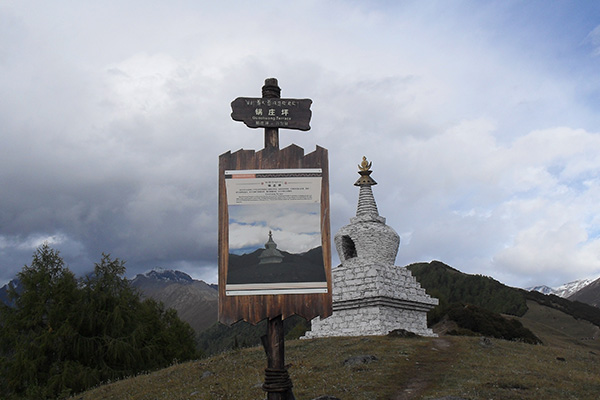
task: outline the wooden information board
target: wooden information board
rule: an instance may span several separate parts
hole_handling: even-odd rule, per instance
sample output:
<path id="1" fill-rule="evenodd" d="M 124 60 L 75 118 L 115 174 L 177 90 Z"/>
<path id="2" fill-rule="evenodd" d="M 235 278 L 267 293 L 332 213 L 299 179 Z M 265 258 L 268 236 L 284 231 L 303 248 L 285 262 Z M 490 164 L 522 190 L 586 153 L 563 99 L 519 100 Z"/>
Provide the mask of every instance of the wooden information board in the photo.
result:
<path id="1" fill-rule="evenodd" d="M 228 325 L 243 320 L 255 324 L 263 319 L 298 315 L 308 320 L 318 316 L 325 318 L 332 314 L 331 251 L 329 204 L 329 170 L 327 149 L 317 146 L 315 151 L 305 155 L 301 147 L 294 145 L 279 150 L 278 128 L 309 130 L 311 99 L 281 99 L 277 79 L 271 78 L 265 81 L 262 98 L 239 97 L 231 103 L 233 120 L 244 122 L 250 128 L 265 127 L 265 148 L 259 151 L 245 150 L 223 153 L 219 158 L 219 321 Z"/>
<path id="2" fill-rule="evenodd" d="M 241 319 L 254 324 L 266 318 L 273 318 L 280 315 L 284 318 L 296 314 L 310 320 L 316 316 L 326 317 L 331 315 L 331 266 L 329 200 L 329 175 L 327 150 L 318 146 L 314 152 L 305 155 L 303 149 L 294 144 L 282 150 L 240 150 L 234 153 L 228 152 L 219 156 L 219 320 L 229 325 Z M 247 262 L 236 266 L 229 258 L 241 259 L 243 255 L 231 253 L 233 239 L 230 234 L 239 224 L 249 232 L 252 224 L 260 226 L 255 231 L 280 228 L 276 226 L 265 227 L 263 212 L 255 212 L 252 221 L 238 221 L 232 218 L 232 204 L 235 200 L 231 185 L 228 199 L 227 181 L 238 171 L 254 185 L 268 185 L 269 179 L 276 185 L 289 184 L 290 188 L 275 187 L 271 192 L 275 196 L 285 196 L 284 200 L 280 200 L 280 209 L 276 208 L 277 202 L 271 203 L 268 198 L 264 206 L 266 213 L 280 220 L 287 216 L 293 223 L 306 224 L 309 218 L 297 210 L 313 209 L 318 226 L 312 229 L 318 231 L 318 243 L 305 248 L 305 253 L 313 252 L 321 259 L 311 264 L 302 264 L 297 253 L 294 262 L 277 261 L 278 256 L 272 257 L 275 261 L 261 263 L 257 258 L 268 248 L 256 249 L 252 246 L 245 255 Z M 298 180 L 311 183 L 318 182 L 316 206 L 301 201 L 311 196 L 303 193 L 310 188 L 293 186 L 284 179 L 294 173 L 299 174 Z M 292 256 L 277 233 L 284 234 L 283 230 L 277 230 L 258 239 L 270 243 L 277 242 L 277 250 L 284 260 Z M 250 187 L 245 193 L 248 197 L 239 201 L 264 201 L 264 191 Z M 292 275 L 283 275 L 280 279 L 274 271 L 287 269 Z M 260 182 L 260 171 L 267 172 L 266 182 Z M 246 275 L 238 274 L 240 268 L 249 270 Z M 290 233 L 285 233 L 289 242 L 294 240 Z M 239 275 L 238 280 L 231 279 L 230 273 Z M 266 280 L 260 276 L 261 269 L 265 271 Z M 322 268 L 322 274 L 318 275 L 318 267 Z M 257 240 L 253 237 L 247 237 L 248 241 Z M 235 240 L 241 243 L 238 233 Z M 267 177 L 274 174 L 283 176 Z M 291 198 L 290 204 L 284 204 Z M 312 272 L 301 271 L 311 269 Z M 315 260 L 314 254 L 310 259 Z"/>
<path id="3" fill-rule="evenodd" d="M 263 389 L 267 394 L 267 400 L 293 400 L 292 383 L 285 364 L 283 320 L 294 314 L 310 320 L 318 316 L 324 318 L 330 316 L 332 311 L 331 252 L 329 205 L 329 171 L 327 149 L 317 146 L 315 151 L 305 155 L 303 149 L 295 145 L 279 150 L 278 128 L 309 130 L 311 99 L 281 99 L 277 79 L 266 79 L 262 91 L 262 98 L 239 97 L 231 103 L 233 120 L 244 122 L 250 128 L 263 127 L 265 132 L 265 148 L 257 152 L 253 150 L 240 150 L 219 155 L 219 321 L 229 325 L 241 320 L 254 324 L 268 318 L 267 334 L 261 338 L 267 357 Z"/>

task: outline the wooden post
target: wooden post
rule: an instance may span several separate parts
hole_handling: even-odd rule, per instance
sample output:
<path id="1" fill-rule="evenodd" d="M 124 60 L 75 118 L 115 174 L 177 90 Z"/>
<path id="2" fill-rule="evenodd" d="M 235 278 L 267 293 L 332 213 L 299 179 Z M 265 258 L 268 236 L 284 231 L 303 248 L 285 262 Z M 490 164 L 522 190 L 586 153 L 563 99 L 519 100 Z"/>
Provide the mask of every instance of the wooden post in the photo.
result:
<path id="1" fill-rule="evenodd" d="M 288 375 L 285 367 L 284 339 L 283 321 L 281 315 L 268 320 L 267 337 L 263 344 L 267 355 L 267 366 L 264 389 L 267 391 L 267 400 L 282 400 L 293 399 L 293 394 L 291 394 L 291 381 L 288 377 L 290 388 L 284 391 L 280 391 L 279 385 L 285 385 L 286 377 L 277 376 L 283 374 Z M 266 151 L 279 151 L 279 132 L 278 128 L 265 128 L 264 145 Z M 281 91 L 276 78 L 267 78 L 262 89 L 262 98 L 280 98 Z M 269 382 L 270 379 L 278 380 L 280 382 Z M 270 391 L 275 388 L 278 391 Z M 288 396 L 288 391 L 291 396 Z"/>
<path id="2" fill-rule="evenodd" d="M 265 149 L 274 150 L 278 150 L 279 148 L 279 141 L 278 128 L 265 128 Z"/>
<path id="3" fill-rule="evenodd" d="M 292 390 L 292 383 L 289 377 L 285 363 L 285 351 L 283 321 L 280 315 L 276 317 L 268 320 L 267 335 L 261 338 L 264 346 L 267 357 L 267 368 L 265 371 L 265 382 L 263 386 L 263 390 L 267 391 L 267 400 L 295 400 Z"/>
<path id="4" fill-rule="evenodd" d="M 264 142 L 265 150 L 279 150 L 279 128 L 269 128 L 265 127 L 264 131 L 265 135 Z M 265 80 L 265 84 L 262 88 L 262 98 L 280 98 L 281 90 L 279 86 L 276 78 L 269 78 Z"/>
<path id="5" fill-rule="evenodd" d="M 309 130 L 311 99 L 281 98 L 281 91 L 276 78 L 267 78 L 262 89 L 262 98 L 237 97 L 231 104 L 233 120 L 242 122 L 250 128 L 264 128 L 265 148 L 258 152 L 243 149 L 234 153 L 228 152 L 219 156 L 219 321 L 228 324 L 243 320 L 255 324 L 264 319 L 268 319 L 267 334 L 261 338 L 267 357 L 263 390 L 267 392 L 267 400 L 295 400 L 292 390 L 292 383 L 285 365 L 284 335 L 283 320 L 292 315 L 298 315 L 309 320 L 318 316 L 327 317 L 332 314 L 331 281 L 331 258 L 330 249 L 328 159 L 327 150 L 318 146 L 314 152 L 304 155 L 304 149 L 294 145 L 279 150 L 279 128 L 302 130 Z M 317 246 L 323 254 L 323 270 L 326 282 L 318 281 L 314 287 L 306 286 L 299 290 L 291 290 L 287 287 L 266 290 L 266 293 L 243 293 L 227 292 L 229 265 L 229 210 L 228 206 L 226 176 L 233 177 L 231 171 L 251 171 L 252 176 L 256 170 L 295 171 L 292 175 L 307 174 L 311 168 L 320 178 L 320 188 L 314 195 L 321 208 L 321 246 Z"/>

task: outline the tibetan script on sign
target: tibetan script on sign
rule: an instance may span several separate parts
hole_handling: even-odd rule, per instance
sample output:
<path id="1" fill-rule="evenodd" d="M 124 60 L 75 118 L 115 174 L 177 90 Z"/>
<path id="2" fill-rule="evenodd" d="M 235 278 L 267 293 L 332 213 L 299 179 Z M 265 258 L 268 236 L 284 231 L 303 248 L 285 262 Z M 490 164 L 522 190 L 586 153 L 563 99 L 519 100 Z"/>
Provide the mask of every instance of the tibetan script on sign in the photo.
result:
<path id="1" fill-rule="evenodd" d="M 231 116 L 233 120 L 244 122 L 247 127 L 254 128 L 281 128 L 303 130 L 305 131 L 310 130 L 310 121 L 312 113 L 310 109 L 313 100 L 307 99 L 260 98 L 254 98 L 238 97 L 231 103 L 232 111 Z"/>

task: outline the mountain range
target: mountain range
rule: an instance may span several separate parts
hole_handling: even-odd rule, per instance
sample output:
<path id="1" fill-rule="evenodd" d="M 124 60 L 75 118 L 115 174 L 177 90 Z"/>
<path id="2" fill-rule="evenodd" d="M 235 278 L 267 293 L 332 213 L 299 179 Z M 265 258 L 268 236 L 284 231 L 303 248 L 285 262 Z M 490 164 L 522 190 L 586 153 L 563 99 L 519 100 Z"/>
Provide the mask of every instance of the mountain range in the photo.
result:
<path id="1" fill-rule="evenodd" d="M 450 301 L 460 301 L 479 305 L 496 313 L 518 315 L 525 311 L 525 295 L 519 293 L 530 293 L 526 298 L 548 307 L 558 309 L 579 320 L 586 320 L 600 326 L 600 314 L 597 309 L 600 295 L 600 281 L 580 281 L 563 286 L 558 293 L 567 294 L 571 297 L 568 301 L 553 293 L 548 296 L 534 292 L 508 287 L 488 277 L 465 274 L 438 261 L 429 263 L 418 263 L 407 266 L 428 293 L 439 298 L 445 297 Z M 245 323 L 237 323 L 230 327 L 217 324 L 218 294 L 216 287 L 194 280 L 186 274 L 178 271 L 164 270 L 154 270 L 138 276 L 131 282 L 145 296 L 152 297 L 177 310 L 181 318 L 189 323 L 199 333 L 199 340 L 204 350 L 212 354 L 232 347 L 258 344 L 258 339 L 264 332 L 264 326 L 251 326 Z M 309 327 L 309 323 L 302 320 L 288 321 L 287 332 L 295 327 L 300 330 L 300 335 Z M 440 286 L 440 279 L 435 276 L 447 275 L 441 281 L 454 282 L 449 289 Z M 596 306 L 585 308 L 586 304 L 572 303 L 576 295 L 578 300 Z M 458 297 L 454 300 L 443 293 L 447 289 L 450 294 Z M 482 301 L 483 292 L 489 295 Z M 434 276 L 425 277 L 424 273 Z M 489 297 L 490 293 L 497 295 Z"/>
<path id="2" fill-rule="evenodd" d="M 545 285 L 531 287 L 524 289 L 530 291 L 536 291 L 545 294 L 551 294 L 573 301 L 578 301 L 598 307 L 600 307 L 600 278 L 596 279 L 587 278 L 570 282 L 553 288 Z"/>
<path id="3" fill-rule="evenodd" d="M 143 298 L 152 298 L 163 303 L 166 308 L 174 308 L 181 319 L 189 323 L 196 332 L 201 332 L 215 323 L 218 317 L 218 291 L 216 285 L 209 285 L 203 281 L 194 279 L 184 272 L 159 268 L 155 268 L 143 274 L 139 274 L 131 280 L 131 285 L 138 290 Z M 19 280 L 16 278 L 0 288 L 0 302 L 10 305 L 8 294 L 9 285 L 13 284 L 19 291 Z"/>
<path id="4" fill-rule="evenodd" d="M 184 272 L 158 268 L 136 276 L 131 281 L 132 286 L 136 288 L 142 296 L 152 298 L 163 303 L 165 307 L 175 309 L 182 320 L 188 322 L 197 333 L 203 332 L 216 323 L 218 318 L 218 291 L 216 285 L 210 285 L 200 280 L 196 280 Z M 600 279 L 583 279 L 552 288 L 545 286 L 528 287 L 524 290 L 553 295 L 573 301 L 578 301 L 600 308 Z M 7 305 L 9 300 L 7 296 L 8 284 L 0 288 L 0 300 Z M 11 282 L 18 285 L 18 279 Z M 462 274 L 459 270 L 452 270 Z"/>
<path id="5" fill-rule="evenodd" d="M 131 282 L 132 286 L 138 290 L 142 296 L 152 298 L 163 303 L 165 307 L 175 309 L 181 319 L 189 323 L 196 332 L 201 332 L 215 323 L 218 317 L 218 292 L 216 288 L 200 280 L 195 280 L 184 272 L 164 269 L 154 269 L 143 274 L 138 274 Z"/>

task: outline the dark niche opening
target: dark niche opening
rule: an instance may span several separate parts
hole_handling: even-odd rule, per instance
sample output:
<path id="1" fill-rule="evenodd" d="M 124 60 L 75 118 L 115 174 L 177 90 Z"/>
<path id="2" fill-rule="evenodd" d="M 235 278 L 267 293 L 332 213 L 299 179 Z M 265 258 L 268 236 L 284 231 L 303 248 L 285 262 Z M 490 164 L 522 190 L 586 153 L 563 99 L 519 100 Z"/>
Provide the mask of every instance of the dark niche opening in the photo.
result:
<path id="1" fill-rule="evenodd" d="M 353 241 L 350 237 L 350 236 L 346 235 L 342 236 L 342 249 L 344 260 L 348 260 L 348 259 L 357 257 L 357 254 L 355 245 Z"/>

